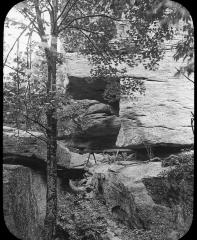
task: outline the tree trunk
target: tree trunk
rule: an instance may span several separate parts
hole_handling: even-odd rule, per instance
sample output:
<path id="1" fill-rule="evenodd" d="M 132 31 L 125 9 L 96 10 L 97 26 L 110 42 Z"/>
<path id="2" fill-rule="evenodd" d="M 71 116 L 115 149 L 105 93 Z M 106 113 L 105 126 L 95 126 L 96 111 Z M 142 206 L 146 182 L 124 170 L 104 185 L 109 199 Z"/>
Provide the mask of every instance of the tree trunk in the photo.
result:
<path id="1" fill-rule="evenodd" d="M 47 126 L 49 130 L 47 132 L 47 185 L 46 208 L 46 214 L 44 226 L 45 231 L 44 236 L 44 240 L 54 240 L 56 235 L 56 230 L 57 208 L 57 161 L 56 157 L 57 143 L 56 141 L 57 137 L 57 127 L 56 110 L 55 106 L 50 105 L 50 109 L 48 109 L 46 113 L 47 119 Z M 53 40 L 51 44 L 51 49 L 49 53 L 47 58 L 48 68 L 47 94 L 50 99 L 54 99 L 56 95 L 56 67 L 57 37 L 53 35 Z"/>
<path id="2" fill-rule="evenodd" d="M 56 231 L 57 206 L 57 170 L 56 151 L 57 147 L 56 138 L 56 130 L 57 128 L 56 119 L 53 118 L 54 110 L 53 108 L 52 110 L 48 111 L 47 114 L 47 122 L 48 126 L 51 130 L 47 132 L 47 186 L 46 207 L 46 213 L 44 226 L 45 232 L 44 239 L 47 240 L 51 240 L 55 239 Z"/>
<path id="3" fill-rule="evenodd" d="M 57 208 L 57 162 L 56 158 L 57 144 L 56 140 L 57 138 L 57 120 L 56 107 L 50 102 L 53 98 L 55 101 L 56 93 L 56 69 L 57 47 L 57 38 L 58 34 L 57 27 L 58 0 L 52 0 L 51 5 L 53 9 L 51 15 L 51 44 L 50 49 L 45 48 L 45 52 L 47 61 L 48 69 L 47 90 L 47 94 L 48 102 L 51 107 L 46 110 L 47 124 L 47 184 L 46 209 L 46 214 L 44 224 L 44 240 L 55 240 L 56 236 L 56 230 Z M 40 38 L 43 43 L 47 43 L 45 31 L 44 26 L 42 20 L 42 15 L 41 11 L 39 7 L 39 0 L 34 0 L 36 15 L 39 31 Z"/>

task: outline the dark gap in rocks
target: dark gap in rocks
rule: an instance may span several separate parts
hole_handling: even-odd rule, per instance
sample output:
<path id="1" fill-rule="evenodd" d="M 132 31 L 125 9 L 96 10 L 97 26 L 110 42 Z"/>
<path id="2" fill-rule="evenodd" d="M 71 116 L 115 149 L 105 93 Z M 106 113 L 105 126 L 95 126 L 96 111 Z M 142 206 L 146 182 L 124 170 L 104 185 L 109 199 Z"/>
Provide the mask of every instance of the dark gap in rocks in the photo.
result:
<path id="1" fill-rule="evenodd" d="M 154 155 L 162 158 L 164 158 L 170 155 L 171 154 L 177 154 L 181 152 L 183 150 L 187 149 L 191 149 L 191 145 L 186 145 L 188 146 L 157 146 L 153 147 L 153 154 L 156 154 Z"/>
<path id="2" fill-rule="evenodd" d="M 46 167 L 47 165 L 45 161 L 36 157 L 37 156 L 30 156 L 32 157 L 24 156 L 10 153 L 4 153 L 3 156 L 3 163 L 5 164 L 16 165 L 20 165 L 31 168 L 33 170 L 38 171 L 46 175 Z M 84 177 L 85 173 L 88 171 L 82 168 L 67 168 L 58 165 L 57 168 L 57 173 L 58 177 L 67 182 L 68 179 L 76 180 L 85 178 Z"/>
<path id="3" fill-rule="evenodd" d="M 183 150 L 189 150 L 193 149 L 191 145 L 183 146 L 152 146 L 150 145 L 149 149 L 151 149 L 152 156 L 151 157 L 153 157 L 165 158 L 172 154 L 178 154 Z M 133 150 L 135 151 L 137 160 L 148 160 L 150 158 L 150 156 L 145 147 L 144 148 L 134 149 Z"/>
<path id="4" fill-rule="evenodd" d="M 102 103 L 109 104 L 112 108 L 117 116 L 119 115 L 119 108 L 120 110 L 119 104 L 119 100 L 115 100 L 111 102 L 105 100 L 103 95 L 106 88 L 107 83 L 106 79 L 99 77 L 95 78 L 93 82 L 90 77 L 85 77 L 69 76 L 69 83 L 67 86 L 67 90 L 72 97 L 76 100 L 81 100 L 85 99 L 96 100 Z"/>
<path id="5" fill-rule="evenodd" d="M 103 150 L 111 148 L 115 148 L 115 146 L 117 138 L 118 132 L 117 133 L 111 136 L 90 136 L 85 134 L 78 136 L 73 137 L 72 141 L 72 145 L 71 147 L 79 148 L 85 146 L 85 148 L 93 149 L 98 150 Z"/>
<path id="6" fill-rule="evenodd" d="M 27 156 L 23 156 L 18 154 L 8 153 L 4 153 L 3 156 L 3 163 L 5 164 L 18 165 L 22 165 L 26 167 L 28 167 L 34 170 L 38 170 L 44 172 L 46 172 L 46 162 L 44 160 L 40 159 L 35 156 L 32 155 L 31 157 Z"/>

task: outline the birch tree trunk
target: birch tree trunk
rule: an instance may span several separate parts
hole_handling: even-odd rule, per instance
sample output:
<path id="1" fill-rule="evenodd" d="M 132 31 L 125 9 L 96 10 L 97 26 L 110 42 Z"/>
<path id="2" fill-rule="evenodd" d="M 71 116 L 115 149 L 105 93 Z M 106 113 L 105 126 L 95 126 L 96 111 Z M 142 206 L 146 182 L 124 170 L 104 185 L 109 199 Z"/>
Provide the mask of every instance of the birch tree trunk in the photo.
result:
<path id="1" fill-rule="evenodd" d="M 57 206 L 57 165 L 56 154 L 57 144 L 56 140 L 57 134 L 57 127 L 56 110 L 55 108 L 51 108 L 46 112 L 47 120 L 47 126 L 49 130 L 47 132 L 47 185 L 46 208 L 46 213 L 44 225 L 45 232 L 44 235 L 44 239 L 47 240 L 51 240 L 55 239 L 56 231 Z M 47 91 L 50 95 L 50 90 L 54 96 L 56 93 L 56 56 L 54 56 L 54 53 L 50 53 L 50 59 L 46 60 L 48 61 L 48 87 Z"/>
<path id="2" fill-rule="evenodd" d="M 56 138 L 57 140 L 57 126 L 56 111 L 56 107 L 50 103 L 50 108 L 48 108 L 46 112 L 47 124 L 47 133 L 46 131 L 47 137 L 47 185 L 46 208 L 46 214 L 44 224 L 44 240 L 54 240 L 56 237 L 56 230 L 57 208 L 57 161 L 56 157 L 57 145 Z M 57 47 L 57 39 L 58 35 L 57 28 L 57 23 L 56 18 L 57 20 L 58 6 L 58 0 L 52 0 L 53 14 L 51 14 L 50 22 L 51 28 L 51 43 L 49 48 L 45 48 L 45 53 L 47 61 L 48 71 L 47 88 L 47 92 L 48 100 L 50 101 L 56 97 L 56 69 Z M 41 13 L 39 6 L 39 0 L 34 0 L 37 20 L 39 30 L 39 34 L 42 42 L 46 44 L 46 36 L 45 31 L 42 20 Z"/>
<path id="3" fill-rule="evenodd" d="M 57 120 L 56 115 L 57 117 L 55 105 L 53 107 L 51 104 L 51 108 L 47 110 L 46 114 L 47 118 L 47 126 L 49 130 L 47 133 L 47 185 L 46 208 L 46 213 L 44 225 L 45 232 L 44 235 L 44 240 L 54 240 L 56 235 L 56 230 L 57 208 L 57 161 L 56 157 L 57 145 Z M 56 26 L 52 25 L 51 30 L 51 43 L 50 50 L 47 54 L 48 75 L 47 86 L 47 95 L 52 97 L 50 98 L 55 100 L 56 94 L 56 67 L 57 45 L 57 37 Z M 57 16 L 56 5 L 56 0 L 54 0 L 53 4 L 54 8 L 54 20 Z"/>

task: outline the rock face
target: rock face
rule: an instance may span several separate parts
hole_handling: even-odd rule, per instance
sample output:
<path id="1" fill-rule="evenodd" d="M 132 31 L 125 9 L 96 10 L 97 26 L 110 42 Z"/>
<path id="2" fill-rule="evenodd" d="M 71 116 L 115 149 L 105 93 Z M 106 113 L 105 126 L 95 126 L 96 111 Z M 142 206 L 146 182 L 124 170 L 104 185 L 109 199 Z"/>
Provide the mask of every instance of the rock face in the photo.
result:
<path id="1" fill-rule="evenodd" d="M 116 144 L 120 147 L 132 147 L 136 148 L 143 147 L 144 144 L 148 144 L 154 146 L 177 146 L 192 145 L 194 140 L 191 125 L 191 113 L 193 110 L 192 89 L 183 82 L 174 79 L 163 81 L 151 81 L 145 80 L 146 90 L 145 96 L 140 96 L 132 102 L 121 100 L 120 107 L 121 129 Z"/>
<path id="2" fill-rule="evenodd" d="M 46 169 L 46 160 L 47 156 L 46 143 L 34 137 L 23 130 L 19 130 L 19 138 L 18 135 L 18 131 L 14 128 L 3 126 L 3 154 L 9 158 L 3 162 L 11 164 L 19 164 L 31 167 L 35 169 Z M 70 150 L 66 147 L 66 143 L 63 141 L 57 141 L 57 161 L 58 167 L 62 167 L 65 168 L 70 169 L 70 173 L 66 174 L 70 176 L 72 173 L 71 169 L 82 168 L 86 164 L 89 154 L 84 154 L 82 155 L 74 152 L 68 151 Z M 42 133 L 36 132 L 31 132 L 34 136 L 41 137 L 43 136 Z M 96 154 L 96 159 L 101 159 L 102 155 Z M 93 157 L 91 155 L 90 161 L 94 163 Z"/>
<path id="3" fill-rule="evenodd" d="M 29 168 L 18 165 L 4 165 L 3 172 L 3 207 L 5 223 L 9 231 L 16 237 L 23 240 L 42 240 L 43 238 L 44 221 L 46 208 L 46 177 L 35 171 Z M 56 239 L 63 240 L 68 239 L 72 240 L 85 239 L 89 239 L 112 240 L 117 228 L 116 224 L 108 213 L 105 205 L 101 204 L 98 200 L 90 198 L 89 199 L 83 198 L 81 194 L 77 195 L 70 190 L 60 178 L 57 183 L 58 201 L 57 233 Z M 113 224 L 109 225 L 109 221 Z"/>
<path id="4" fill-rule="evenodd" d="M 15 128 L 8 127 L 4 126 L 3 129 L 3 150 L 4 154 L 9 153 L 18 154 L 22 156 L 26 156 L 30 157 L 33 155 L 46 161 L 47 157 L 47 151 L 46 142 L 41 140 L 40 139 L 40 138 L 45 140 L 43 134 L 39 132 L 31 131 L 28 133 L 22 130 L 19 130 L 19 131 Z M 70 167 L 71 157 L 69 150 L 66 147 L 61 141 L 57 141 L 57 163 L 61 166 L 66 167 Z"/>
<path id="5" fill-rule="evenodd" d="M 179 68 L 180 63 L 173 61 L 172 52 L 167 52 L 157 71 L 146 71 L 141 67 L 136 68 L 131 71 L 132 75 L 140 79 L 143 79 L 146 89 L 145 96 L 138 96 L 130 100 L 121 99 L 120 103 L 120 107 L 121 129 L 116 144 L 120 147 L 142 147 L 144 143 L 154 146 L 181 146 L 193 144 L 194 139 L 191 127 L 191 114 L 194 110 L 194 84 L 190 82 L 182 76 L 178 78 L 173 75 L 177 72 L 175 67 Z"/>
<path id="6" fill-rule="evenodd" d="M 96 199 L 93 192 L 89 190 L 80 194 L 73 193 L 72 190 L 64 179 L 65 173 L 58 177 L 57 185 L 58 201 L 58 219 L 57 224 L 58 240 L 68 239 L 72 240 L 81 239 L 120 240 L 141 239 L 141 232 L 137 237 L 134 228 L 152 231 L 146 231 L 147 237 L 143 239 L 173 240 L 177 240 L 187 232 L 192 222 L 192 212 L 187 212 L 188 202 L 181 202 L 180 193 L 180 189 L 176 188 L 176 184 L 181 182 L 170 182 L 159 175 L 162 171 L 169 168 L 161 168 L 161 162 L 154 162 L 142 164 L 133 161 L 125 166 L 117 164 L 105 164 L 94 166 L 91 170 L 93 174 L 93 178 L 82 179 L 82 183 L 86 179 L 91 190 L 95 186 L 95 194 L 100 197 Z M 3 165 L 3 206 L 5 223 L 11 233 L 20 239 L 40 240 L 43 239 L 43 231 L 46 202 L 46 176 L 40 171 L 36 171 L 30 168 L 19 165 Z M 182 189 L 189 187 L 192 195 L 192 184 L 184 181 Z M 181 161 L 185 161 L 189 156 L 193 158 L 193 153 L 182 156 Z M 192 203 L 193 195 L 189 196 L 190 203 Z M 137 165 L 128 165 L 133 163 Z"/>
<path id="7" fill-rule="evenodd" d="M 94 148 L 98 149 L 101 148 L 107 148 L 115 146 L 115 144 L 119 131 L 121 123 L 119 117 L 116 116 L 111 106 L 94 100 L 90 100 L 84 99 L 86 100 L 75 101 L 77 102 L 86 104 L 86 110 L 79 114 L 77 118 L 81 120 L 77 122 L 79 124 L 73 124 L 73 120 L 70 121 L 70 125 L 72 125 L 72 133 L 70 137 L 72 140 L 71 146 L 89 148 L 93 149 Z M 60 135 L 64 136 L 64 132 L 67 128 L 68 124 L 66 120 L 64 124 L 64 115 L 61 122 L 61 129 Z M 70 110 L 65 108 L 65 114 Z"/>
<path id="8" fill-rule="evenodd" d="M 46 184 L 46 175 L 41 171 L 34 170 L 28 167 L 25 167 L 21 165 L 11 165 L 3 164 L 3 207 L 4 217 L 5 223 L 9 231 L 16 237 L 23 240 L 29 239 L 34 240 L 43 240 L 44 221 L 46 212 L 46 193 L 47 189 Z M 71 191 L 68 185 L 63 176 L 62 177 L 58 177 L 57 182 L 58 208 L 59 213 L 58 216 L 69 221 L 69 217 L 62 214 L 62 213 L 67 207 L 65 199 L 69 200 L 69 195 L 66 194 Z M 62 228 L 57 228 L 57 237 L 62 237 L 59 239 L 68 239 L 68 233 Z M 73 205 L 73 202 L 69 203 Z"/>
<path id="9" fill-rule="evenodd" d="M 84 124 L 82 128 L 83 132 L 81 136 L 80 137 L 81 142 L 86 143 L 84 142 L 89 141 L 91 142 L 89 147 L 92 148 L 105 148 L 112 147 L 115 145 L 116 139 L 117 136 L 120 128 L 120 121 L 118 117 L 114 116 L 110 116 L 104 113 L 96 113 L 94 114 L 88 114 L 84 116 L 82 124 Z"/>
<path id="10" fill-rule="evenodd" d="M 159 175 L 162 171 L 168 169 L 162 167 L 160 162 L 151 162 L 149 163 L 136 163 L 130 166 L 124 167 L 120 165 L 110 165 L 106 164 L 93 168 L 94 176 L 93 180 L 97 195 L 102 197 L 116 219 L 127 224 L 130 228 L 134 228 L 152 230 L 166 228 L 164 234 L 168 235 L 173 231 L 178 231 L 181 236 L 187 232 L 192 222 L 192 214 L 185 214 L 185 206 L 178 196 L 179 196 L 178 191 L 177 194 L 170 182 L 166 183 L 167 179 L 163 178 Z"/>
<path id="11" fill-rule="evenodd" d="M 43 223 L 45 215 L 46 193 L 46 188 L 42 176 L 28 168 L 18 165 L 4 165 L 3 178 L 3 203 L 4 217 L 5 223 L 10 232 L 15 236 L 20 239 L 30 239 L 35 240 L 42 239 L 43 233 Z"/>
<path id="12" fill-rule="evenodd" d="M 144 143 L 153 146 L 172 146 L 170 147 L 189 145 L 193 144 L 193 135 L 191 127 L 191 110 L 193 113 L 194 107 L 194 87 L 192 83 L 187 80 L 184 76 L 174 77 L 177 68 L 179 68 L 182 63 L 173 61 L 173 51 L 167 51 L 163 61 L 160 62 L 158 71 L 149 71 L 140 66 L 130 69 L 128 67 L 128 75 L 141 79 L 144 81 L 146 89 L 145 96 L 137 96 L 130 100 L 125 101 L 124 98 L 120 100 L 119 112 L 121 120 L 121 127 L 116 144 L 118 147 L 135 148 L 144 148 Z M 89 86 L 86 80 L 90 75 L 90 71 L 91 67 L 87 60 L 82 57 L 77 57 L 73 54 L 68 61 L 68 79 L 70 83 L 73 96 L 77 99 L 89 98 L 90 99 L 96 99 L 102 102 L 102 89 L 104 85 L 102 80 L 94 85 Z"/>

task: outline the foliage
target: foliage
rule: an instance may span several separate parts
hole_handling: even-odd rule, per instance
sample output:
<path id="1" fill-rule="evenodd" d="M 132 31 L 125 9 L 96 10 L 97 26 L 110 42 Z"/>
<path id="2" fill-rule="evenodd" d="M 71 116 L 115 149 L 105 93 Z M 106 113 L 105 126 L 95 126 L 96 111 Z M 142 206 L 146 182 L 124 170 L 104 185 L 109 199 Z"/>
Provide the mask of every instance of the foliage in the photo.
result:
<path id="1" fill-rule="evenodd" d="M 75 102 L 74 100 L 70 99 L 70 101 L 60 109 L 58 111 L 58 128 L 61 132 L 61 130 L 65 130 L 65 123 L 66 125 L 66 131 L 68 135 L 72 134 L 73 133 L 81 133 L 82 129 L 81 128 L 83 120 L 83 118 L 87 110 L 90 105 L 88 101 L 79 101 L 79 100 Z"/>
<path id="2" fill-rule="evenodd" d="M 105 0 L 98 4 L 95 3 L 96 8 L 89 8 L 87 1 L 82 1 L 76 4 L 75 8 L 69 13 L 69 17 L 71 24 L 67 30 L 62 32 L 61 37 L 64 42 L 64 49 L 67 51 L 73 51 L 77 45 L 77 51 L 86 55 L 94 67 L 91 71 L 92 79 L 101 76 L 107 81 L 107 86 L 103 97 L 110 102 L 117 101 L 122 94 L 130 96 L 136 92 L 144 93 L 146 88 L 141 80 L 136 81 L 126 74 L 128 67 L 133 67 L 142 63 L 146 69 L 156 70 L 159 62 L 163 57 L 165 51 L 162 46 L 166 40 L 171 40 L 176 33 L 175 24 L 179 24 L 179 20 L 183 20 L 188 24 L 184 28 L 186 39 L 189 33 L 190 37 L 182 45 L 189 46 L 193 40 L 192 30 L 193 30 L 190 20 L 190 16 L 186 13 L 184 9 L 171 2 L 165 0 L 160 3 L 154 0 L 138 1 L 113 1 L 109 1 L 105 8 Z M 182 51 L 179 43 L 175 57 L 176 61 L 181 57 L 187 58 L 191 53 L 192 48 L 187 47 Z M 121 26 L 125 27 L 123 36 L 118 36 L 117 31 Z M 84 17 L 93 14 L 99 15 L 106 14 L 108 17 L 99 16 L 95 18 Z M 74 15 L 79 16 L 77 21 L 72 20 Z M 120 75 L 122 84 L 119 83 Z"/>
<path id="3" fill-rule="evenodd" d="M 146 69 L 156 69 L 160 60 L 162 59 L 164 52 L 161 46 L 164 41 L 171 39 L 175 33 L 172 25 L 183 19 L 187 24 L 184 28 L 185 32 L 189 32 L 187 44 L 182 44 L 182 46 L 189 46 L 181 50 L 181 46 L 177 44 L 177 52 L 176 57 L 177 61 L 180 57 L 191 59 L 193 57 L 190 46 L 193 40 L 192 33 L 193 29 L 191 24 L 190 17 L 183 9 L 173 4 L 170 4 L 165 0 L 160 4 L 153 0 L 129 1 L 104 1 L 98 2 L 94 0 L 91 4 L 85 0 L 79 1 L 68 1 L 67 3 L 61 2 L 58 6 L 58 11 L 65 9 L 59 17 L 57 23 L 59 32 L 65 51 L 76 51 L 76 46 L 79 52 L 86 55 L 93 64 L 92 75 L 92 81 L 96 77 L 103 77 L 107 83 L 103 96 L 107 101 L 111 102 L 119 100 L 122 95 L 132 96 L 136 92 L 143 94 L 145 93 L 145 87 L 143 81 L 134 79 L 126 74 L 127 68 L 125 65 L 132 67 L 142 63 Z M 39 119 L 42 114 L 53 106 L 59 107 L 59 104 L 63 98 L 51 99 L 55 97 L 53 93 L 46 98 L 46 92 L 45 90 L 47 78 L 47 64 L 41 60 L 34 63 L 34 67 L 31 71 L 31 80 L 33 83 L 31 89 L 35 88 L 35 94 L 31 93 L 32 115 Z M 18 11 L 31 21 L 35 15 L 34 2 L 29 1 L 25 1 L 21 4 L 17 5 Z M 117 28 L 122 24 L 126 27 L 124 37 L 117 36 Z M 48 2 L 44 0 L 40 2 L 40 10 L 50 12 L 48 6 Z M 40 49 L 44 58 L 44 49 L 49 47 L 43 38 Z M 33 22 L 30 30 L 38 31 L 38 22 Z M 47 29 L 47 22 L 42 18 L 43 26 Z M 65 64 L 64 60 L 61 56 L 60 62 Z M 8 21 L 9 24 L 17 24 L 16 22 Z M 38 107 L 36 108 L 35 101 L 39 101 Z M 24 29 L 26 25 L 22 24 L 21 28 Z M 50 38 L 47 34 L 45 38 Z M 125 49 L 124 54 L 121 49 Z"/>
<path id="4" fill-rule="evenodd" d="M 7 83 L 4 83 L 4 112 L 5 116 L 4 120 L 9 122 L 16 122 L 16 116 L 18 116 L 18 120 L 21 125 L 27 120 L 31 123 L 31 128 L 35 125 L 36 129 L 46 133 L 47 126 L 46 119 L 46 115 L 47 110 L 55 106 L 60 112 L 63 107 L 69 100 L 69 96 L 65 92 L 65 87 L 62 85 L 57 85 L 57 93 L 54 98 L 52 92 L 47 93 L 46 87 L 47 81 L 47 64 L 45 59 L 43 50 L 38 45 L 38 49 L 35 53 L 34 60 L 32 58 L 31 69 L 27 69 L 25 56 L 18 59 L 18 70 L 13 72 L 9 73 L 9 78 L 11 81 Z M 58 79 L 65 75 L 65 70 L 61 68 L 62 64 L 57 64 L 57 73 Z M 15 58 L 15 63 L 17 60 Z"/>
<path id="5" fill-rule="evenodd" d="M 171 183 L 173 186 L 173 191 L 177 193 L 177 197 L 182 204 L 184 204 L 186 213 L 188 214 L 192 214 L 193 208 L 193 203 L 192 198 L 193 200 L 194 180 L 194 158 L 193 154 L 189 153 L 187 154 L 181 154 L 176 158 L 178 162 L 168 170 L 162 171 L 164 172 L 160 175 L 163 177 L 168 179 L 166 180 Z"/>
<path id="6" fill-rule="evenodd" d="M 122 154 L 118 153 L 120 154 L 115 153 L 109 154 L 105 153 L 104 156 L 103 162 L 104 161 L 105 163 L 105 161 L 110 164 L 113 163 L 115 163 L 121 161 L 129 161 L 136 160 L 136 156 L 135 153 L 129 154 L 125 152 L 121 153 Z"/>
<path id="7" fill-rule="evenodd" d="M 77 50 L 83 54 L 86 54 L 94 67 L 91 72 L 93 79 L 97 77 L 103 77 L 107 82 L 107 87 L 103 97 L 111 102 L 120 99 L 121 94 L 131 95 L 136 91 L 142 93 L 144 93 L 145 88 L 142 81 L 137 81 L 126 75 L 126 68 L 122 66 L 125 64 L 131 67 L 135 66 L 141 63 L 148 69 L 156 69 L 157 64 L 162 58 L 164 52 L 160 46 L 164 40 L 172 38 L 173 32 L 168 27 L 158 24 L 165 12 L 166 8 L 158 14 L 155 14 L 150 17 L 148 13 L 154 1 L 150 0 L 148 1 L 135 1 L 131 4 L 127 1 L 123 1 L 120 5 L 120 1 L 108 1 L 108 8 L 103 6 L 105 1 L 101 2 L 99 6 L 92 9 L 87 8 L 87 2 L 85 6 L 81 5 L 83 1 L 82 0 L 79 4 L 81 11 L 79 12 L 75 7 L 71 13 L 70 11 L 70 17 L 72 20 L 72 15 L 83 13 L 84 18 L 79 19 L 76 23 L 71 24 L 69 28 L 66 32 L 62 32 L 62 39 L 65 40 L 64 49 L 69 50 L 67 43 L 75 42 L 74 46 L 78 46 Z M 127 25 L 128 29 L 125 37 L 117 39 L 117 29 L 119 22 Z M 84 17 L 87 15 L 93 13 L 98 15 L 104 14 L 109 16 L 107 17 L 101 16 L 93 19 Z M 121 48 L 126 49 L 126 54 L 122 54 Z M 125 20 L 120 20 L 124 12 Z M 117 80 L 121 77 L 121 86 Z M 157 27 L 153 27 L 153 25 L 157 25 Z"/>
<path id="8" fill-rule="evenodd" d="M 15 63 L 18 62 L 18 67 L 17 71 L 16 71 L 9 73 L 9 79 L 12 79 L 12 81 L 8 81 L 7 83 L 4 83 L 4 93 L 3 97 L 4 103 L 4 120 L 10 122 L 16 122 L 22 120 L 22 117 L 20 113 L 20 109 L 21 103 L 23 99 L 22 95 L 24 95 L 26 91 L 26 86 L 25 88 L 26 80 L 24 74 L 24 70 L 26 69 L 26 65 L 24 61 L 25 60 L 21 58 L 19 59 L 16 58 L 13 60 Z"/>
<path id="9" fill-rule="evenodd" d="M 169 27 L 172 26 L 176 26 L 173 31 L 176 33 L 178 31 L 182 33 L 183 37 L 175 46 L 175 50 L 174 59 L 177 61 L 181 59 L 186 63 L 181 67 L 178 70 L 175 76 L 179 76 L 180 74 L 184 74 L 186 73 L 189 77 L 194 71 L 194 33 L 193 22 L 190 14 L 187 9 L 178 3 L 167 0 L 162 0 L 164 1 L 160 2 L 155 1 L 155 3 L 153 6 L 153 11 L 158 13 L 159 12 L 160 12 L 162 8 L 168 8 L 169 12 L 166 18 L 164 18 L 162 22 Z"/>
<path id="10" fill-rule="evenodd" d="M 97 200 L 91 199 L 87 200 L 81 195 L 67 194 L 65 200 L 64 198 L 64 203 L 59 210 L 58 225 L 69 233 L 69 239 L 74 240 L 83 239 L 83 240 L 87 239 L 96 240 L 101 239 L 101 236 L 106 233 L 107 229 L 107 224 L 106 220 L 103 215 L 100 214 L 102 208 L 101 204 Z"/>

